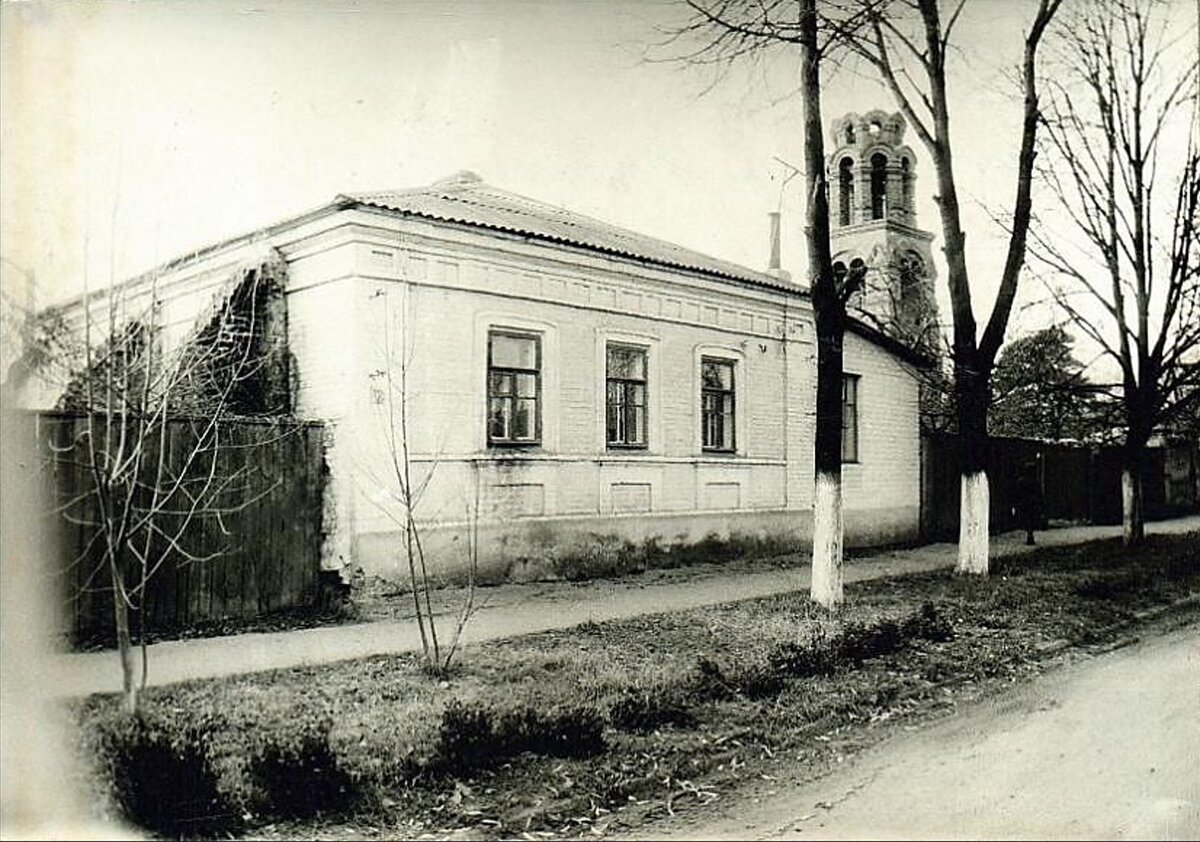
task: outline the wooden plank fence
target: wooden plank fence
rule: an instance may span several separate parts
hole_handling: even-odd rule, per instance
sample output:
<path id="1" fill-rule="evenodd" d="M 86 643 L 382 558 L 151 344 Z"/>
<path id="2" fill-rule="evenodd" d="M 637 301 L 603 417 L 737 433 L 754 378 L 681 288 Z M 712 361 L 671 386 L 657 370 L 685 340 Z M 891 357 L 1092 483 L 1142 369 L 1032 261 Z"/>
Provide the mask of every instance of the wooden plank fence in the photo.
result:
<path id="1" fill-rule="evenodd" d="M 252 617 L 285 608 L 313 605 L 317 599 L 323 528 L 323 498 L 326 482 L 322 424 L 310 422 L 242 420 L 219 421 L 215 476 L 234 477 L 214 496 L 214 505 L 193 517 L 178 543 L 193 558 L 171 551 L 140 599 L 147 630 L 178 629 L 214 621 Z M 35 427 L 40 456 L 43 461 L 57 589 L 68 607 L 62 614 L 75 638 L 111 637 L 113 625 L 113 590 L 98 539 L 96 502 L 82 434 L 88 423 L 86 416 L 64 413 L 37 413 Z M 204 419 L 174 419 L 167 424 L 166 471 L 173 476 L 184 470 Z M 131 557 L 123 559 L 129 583 L 138 582 L 137 564 Z M 178 530 L 178 514 L 162 515 L 167 533 Z M 154 556 L 167 547 L 161 539 L 153 549 Z M 151 441 L 149 452 L 157 453 L 157 441 Z M 200 467 L 193 463 L 189 472 L 194 475 Z"/>
<path id="2" fill-rule="evenodd" d="M 1026 462 L 1038 464 L 1044 519 L 1106 524 L 1122 522 L 1120 449 L 1116 448 L 1042 442 L 1035 440 L 992 437 L 989 454 L 990 526 L 993 534 L 1019 528 L 1014 515 L 1020 473 Z M 958 438 L 951 434 L 925 434 L 921 441 L 921 534 L 925 540 L 958 540 L 960 494 Z M 1148 519 L 1156 519 L 1199 510 L 1200 488 L 1197 483 L 1200 455 L 1196 447 L 1175 446 L 1149 448 L 1143 500 Z"/>

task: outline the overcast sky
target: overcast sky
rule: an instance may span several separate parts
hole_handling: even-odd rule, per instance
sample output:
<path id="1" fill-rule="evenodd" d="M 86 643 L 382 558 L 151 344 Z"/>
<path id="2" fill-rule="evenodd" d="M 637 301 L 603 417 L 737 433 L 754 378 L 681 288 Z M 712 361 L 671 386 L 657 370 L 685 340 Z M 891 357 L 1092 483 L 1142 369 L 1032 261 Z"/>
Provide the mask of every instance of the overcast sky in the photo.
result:
<path id="1" fill-rule="evenodd" d="M 417 186 L 467 168 L 497 186 L 756 268 L 766 267 L 768 211 L 783 208 L 784 267 L 802 274 L 802 179 L 781 186 L 786 171 L 774 158 L 802 165 L 800 102 L 792 95 L 798 57 L 782 50 L 763 68 L 735 73 L 705 93 L 712 76 L 694 68 L 644 61 L 645 52 L 682 13 L 677 3 L 543 0 L 344 3 L 239 0 L 129 3 L 100 0 L 86 3 L 4 3 L 2 17 L 2 278 L 11 285 L 17 272 L 35 275 L 42 304 L 79 290 L 86 275 L 92 288 L 140 271 L 179 254 L 319 206 L 343 191 Z M 1012 203 L 1020 107 L 1004 74 L 1015 66 L 1034 3 L 974 0 L 961 21 L 951 83 L 954 140 L 978 308 L 989 307 L 1004 248 L 979 201 L 1000 208 Z M 887 92 L 872 80 L 844 70 L 826 79 L 824 123 L 846 112 L 895 107 Z M 932 200 L 934 179 L 927 154 L 911 130 L 907 138 L 917 153 L 919 223 L 942 237 Z M 944 267 L 939 267 L 938 295 L 948 322 Z M 1034 326 L 1045 317 L 1027 314 L 1016 320 Z"/>

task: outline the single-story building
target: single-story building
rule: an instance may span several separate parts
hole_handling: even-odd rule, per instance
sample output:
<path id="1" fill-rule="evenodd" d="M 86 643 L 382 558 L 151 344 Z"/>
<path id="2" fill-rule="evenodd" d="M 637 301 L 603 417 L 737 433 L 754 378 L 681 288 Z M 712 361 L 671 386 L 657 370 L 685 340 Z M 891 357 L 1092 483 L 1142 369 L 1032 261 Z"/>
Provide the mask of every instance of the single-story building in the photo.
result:
<path id="1" fill-rule="evenodd" d="M 163 342 L 178 342 L 248 272 L 269 265 L 278 293 L 255 317 L 286 351 L 288 409 L 303 418 L 324 420 L 329 428 L 326 569 L 405 577 L 403 486 L 408 484 L 422 544 L 434 572 L 452 576 L 465 570 L 472 545 L 482 570 L 517 577 L 544 573 L 570 557 L 635 545 L 664 547 L 731 535 L 805 542 L 811 530 L 816 346 L 807 283 L 793 283 L 783 272 L 757 272 L 494 187 L 466 172 L 419 189 L 342 195 L 312 212 L 188 255 L 128 284 L 127 301 L 151 298 Z M 844 491 L 846 542 L 860 546 L 914 539 L 919 533 L 920 477 L 917 354 L 862 321 L 852 320 L 845 341 Z M 85 307 L 80 299 L 57 311 L 69 324 L 80 327 Z M 91 296 L 93 315 L 106 307 L 103 292 Z"/>

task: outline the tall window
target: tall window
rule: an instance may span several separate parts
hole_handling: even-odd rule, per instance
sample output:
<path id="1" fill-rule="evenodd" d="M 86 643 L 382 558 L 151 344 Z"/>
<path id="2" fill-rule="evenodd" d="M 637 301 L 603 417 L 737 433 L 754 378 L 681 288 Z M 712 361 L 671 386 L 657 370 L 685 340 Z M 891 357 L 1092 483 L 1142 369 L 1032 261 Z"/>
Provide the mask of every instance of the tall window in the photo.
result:
<path id="1" fill-rule="evenodd" d="M 886 205 L 887 161 L 886 156 L 881 153 L 877 153 L 871 157 L 871 174 L 870 178 L 871 190 L 871 219 L 876 220 L 884 219 Z"/>
<path id="2" fill-rule="evenodd" d="M 519 445 L 536 444 L 540 439 L 540 403 L 541 389 L 540 366 L 540 339 L 535 335 L 494 331 L 489 333 L 488 359 L 488 445 Z"/>
<path id="3" fill-rule="evenodd" d="M 614 448 L 646 448 L 647 442 L 647 353 L 644 348 L 611 344 L 607 346 L 606 377 L 606 438 L 608 446 Z"/>
<path id="4" fill-rule="evenodd" d="M 846 462 L 857 462 L 859 457 L 858 438 L 858 391 L 859 375 L 844 374 L 842 382 L 843 389 L 842 400 L 842 440 L 841 461 Z"/>
<path id="5" fill-rule="evenodd" d="M 842 159 L 839 165 L 839 225 L 844 226 L 851 224 L 853 203 L 854 202 L 853 161 L 847 157 Z"/>
<path id="6" fill-rule="evenodd" d="M 735 427 L 735 374 L 733 361 L 704 357 L 701 362 L 702 445 L 703 450 L 733 452 L 736 446 Z"/>
<path id="7" fill-rule="evenodd" d="M 912 175 L 910 171 L 910 164 L 908 158 L 901 158 L 901 165 L 902 206 L 905 213 L 913 214 Z"/>

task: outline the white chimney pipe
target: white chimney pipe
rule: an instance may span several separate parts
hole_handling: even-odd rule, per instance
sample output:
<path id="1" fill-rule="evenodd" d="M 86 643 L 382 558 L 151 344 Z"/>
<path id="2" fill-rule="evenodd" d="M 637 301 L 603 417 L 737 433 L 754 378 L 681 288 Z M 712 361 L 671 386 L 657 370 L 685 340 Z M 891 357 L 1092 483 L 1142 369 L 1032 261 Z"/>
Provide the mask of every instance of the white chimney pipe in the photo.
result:
<path id="1" fill-rule="evenodd" d="M 768 269 L 769 272 L 778 272 L 781 268 L 780 239 L 780 212 L 769 212 L 770 228 L 770 253 Z"/>

